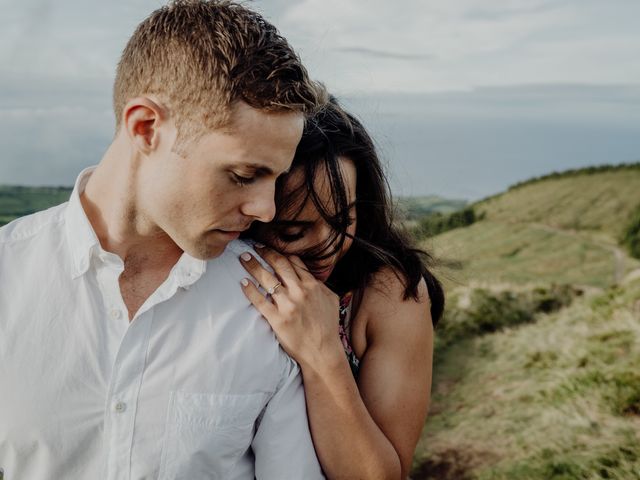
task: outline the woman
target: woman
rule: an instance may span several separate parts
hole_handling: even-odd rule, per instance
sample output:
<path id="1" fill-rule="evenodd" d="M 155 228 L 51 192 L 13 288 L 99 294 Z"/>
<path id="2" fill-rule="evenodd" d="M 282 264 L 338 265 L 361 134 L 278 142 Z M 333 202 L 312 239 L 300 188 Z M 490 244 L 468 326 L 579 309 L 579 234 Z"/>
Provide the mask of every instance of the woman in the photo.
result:
<path id="1" fill-rule="evenodd" d="M 243 280 L 243 291 L 270 324 L 283 347 L 301 365 L 311 431 L 320 462 L 327 478 L 405 479 L 411 469 L 412 457 L 426 417 L 430 395 L 433 344 L 433 327 L 442 314 L 444 299 L 441 285 L 425 266 L 426 254 L 413 248 L 393 223 L 391 204 L 386 181 L 372 141 L 362 125 L 333 102 L 309 123 L 297 151 L 290 174 L 283 178 L 276 201 L 278 214 L 272 223 L 259 225 L 252 231 L 261 255 L 274 268 L 272 274 L 250 256 L 243 255 L 242 264 L 269 295 L 264 296 L 252 282 Z"/>

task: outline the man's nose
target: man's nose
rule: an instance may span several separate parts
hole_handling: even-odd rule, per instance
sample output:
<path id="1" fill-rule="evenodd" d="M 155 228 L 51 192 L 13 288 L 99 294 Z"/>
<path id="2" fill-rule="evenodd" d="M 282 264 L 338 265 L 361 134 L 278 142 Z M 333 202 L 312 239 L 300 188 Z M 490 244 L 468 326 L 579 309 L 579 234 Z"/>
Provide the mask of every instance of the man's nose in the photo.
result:
<path id="1" fill-rule="evenodd" d="M 249 198 L 247 198 L 241 209 L 242 214 L 262 222 L 269 222 L 275 217 L 276 209 L 274 197 L 275 195 L 275 184 L 271 184 L 253 192 Z"/>

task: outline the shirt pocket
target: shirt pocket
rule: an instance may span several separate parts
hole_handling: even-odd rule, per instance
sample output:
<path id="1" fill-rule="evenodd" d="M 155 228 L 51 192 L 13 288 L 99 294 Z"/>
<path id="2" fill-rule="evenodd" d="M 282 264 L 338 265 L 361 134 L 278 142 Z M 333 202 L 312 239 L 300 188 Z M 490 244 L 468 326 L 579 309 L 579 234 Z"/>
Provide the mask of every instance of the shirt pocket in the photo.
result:
<path id="1" fill-rule="evenodd" d="M 267 402 L 268 394 L 264 393 L 240 395 L 226 395 L 172 391 L 170 395 L 158 480 L 197 479 L 223 479 L 229 471 L 250 446 L 254 433 L 254 424 Z"/>

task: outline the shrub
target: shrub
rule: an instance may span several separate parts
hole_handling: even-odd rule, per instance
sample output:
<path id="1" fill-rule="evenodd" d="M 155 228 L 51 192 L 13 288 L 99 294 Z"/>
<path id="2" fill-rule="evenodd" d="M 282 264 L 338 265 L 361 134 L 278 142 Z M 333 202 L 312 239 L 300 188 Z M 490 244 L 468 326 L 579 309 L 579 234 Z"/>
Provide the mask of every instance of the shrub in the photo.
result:
<path id="1" fill-rule="evenodd" d="M 474 208 L 468 207 L 449 214 L 444 214 L 437 212 L 423 217 L 415 228 L 413 234 L 419 239 L 434 236 L 454 229 L 468 226 L 472 224 L 477 220 Z"/>
<path id="2" fill-rule="evenodd" d="M 640 258 L 640 206 L 638 206 L 632 216 L 631 220 L 625 229 L 622 236 L 621 243 L 626 246 L 631 256 L 636 258 Z"/>
<path id="3" fill-rule="evenodd" d="M 515 292 L 507 290 L 496 292 L 480 288 L 472 290 L 468 307 L 462 309 L 452 305 L 446 309 L 443 320 L 438 326 L 437 335 L 438 348 L 443 348 L 463 339 L 479 336 L 528 323 L 535 321 L 538 315 L 554 312 L 569 305 L 575 297 L 582 295 L 583 291 L 570 285 L 552 285 L 548 287 L 540 287 L 529 290 Z"/>
<path id="4" fill-rule="evenodd" d="M 614 413 L 621 415 L 640 415 L 640 376 L 634 372 L 625 371 L 620 373 L 613 377 L 612 382 L 615 388 L 615 392 L 611 401 Z"/>

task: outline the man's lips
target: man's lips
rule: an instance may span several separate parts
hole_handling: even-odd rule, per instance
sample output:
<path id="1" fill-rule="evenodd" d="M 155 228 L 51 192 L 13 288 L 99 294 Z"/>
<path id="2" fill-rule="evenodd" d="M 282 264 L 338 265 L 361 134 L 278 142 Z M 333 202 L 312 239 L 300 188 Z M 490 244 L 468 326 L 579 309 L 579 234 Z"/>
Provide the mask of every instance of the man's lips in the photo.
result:
<path id="1" fill-rule="evenodd" d="M 230 239 L 234 239 L 238 238 L 241 234 L 243 230 L 231 230 L 215 229 L 210 232 L 212 232 Z"/>
<path id="2" fill-rule="evenodd" d="M 231 234 L 239 234 L 249 229 L 250 225 L 246 226 L 245 226 L 238 228 L 226 228 L 214 229 L 211 231 L 222 232 L 220 233 Z"/>

